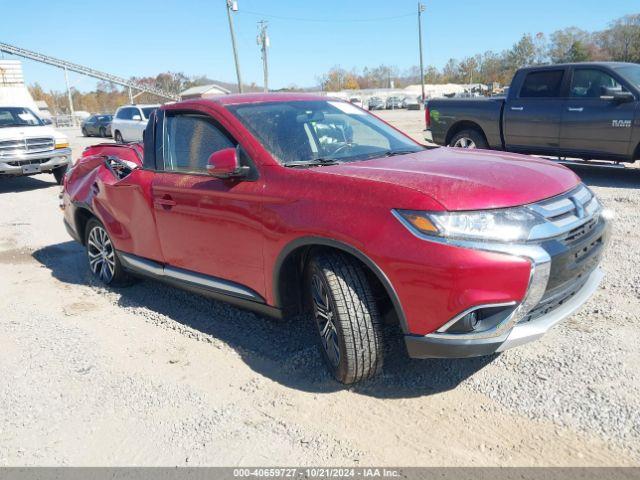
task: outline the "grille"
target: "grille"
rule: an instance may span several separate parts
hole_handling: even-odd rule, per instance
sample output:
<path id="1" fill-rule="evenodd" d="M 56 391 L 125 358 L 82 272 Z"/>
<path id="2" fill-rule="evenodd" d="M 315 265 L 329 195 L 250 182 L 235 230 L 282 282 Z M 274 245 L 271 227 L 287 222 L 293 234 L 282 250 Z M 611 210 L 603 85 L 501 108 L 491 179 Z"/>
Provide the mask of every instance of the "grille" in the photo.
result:
<path id="1" fill-rule="evenodd" d="M 584 229 L 588 221 L 599 208 L 599 203 L 593 195 L 583 184 L 570 192 L 529 206 L 528 208 L 548 220 L 543 224 L 533 228 L 531 238 L 533 240 L 560 236 L 564 236 L 568 241 L 572 241 L 580 237 L 581 233 L 588 233 Z"/>
<path id="2" fill-rule="evenodd" d="M 47 152 L 54 149 L 55 143 L 54 139 L 51 137 L 36 137 L 34 138 L 30 138 L 19 140 L 9 140 L 0 142 L 0 157 L 13 156 L 23 154 Z"/>
<path id="3" fill-rule="evenodd" d="M 525 322 L 533 320 L 551 312 L 572 298 L 584 285 L 588 277 L 599 264 L 604 249 L 606 225 L 600 218 L 598 211 L 600 207 L 598 201 L 586 187 L 581 186 L 568 193 L 530 206 L 530 208 L 547 219 L 542 231 L 537 232 L 542 239 L 537 241 L 547 252 L 551 258 L 550 272 L 545 292 L 541 300 L 520 322 Z"/>

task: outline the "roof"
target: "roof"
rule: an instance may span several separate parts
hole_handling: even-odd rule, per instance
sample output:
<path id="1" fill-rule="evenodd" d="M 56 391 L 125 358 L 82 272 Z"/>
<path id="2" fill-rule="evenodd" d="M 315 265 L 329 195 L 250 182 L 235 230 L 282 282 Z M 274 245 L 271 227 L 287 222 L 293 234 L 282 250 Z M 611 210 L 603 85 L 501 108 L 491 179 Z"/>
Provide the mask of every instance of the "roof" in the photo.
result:
<path id="1" fill-rule="evenodd" d="M 601 61 L 599 62 L 578 62 L 568 63 L 554 64 L 532 65 L 522 68 L 522 70 L 538 69 L 543 68 L 555 68 L 578 67 L 576 66 L 585 67 L 598 67 L 596 66 L 615 68 L 630 65 L 636 65 L 636 64 L 624 62 L 613 62 Z"/>
<path id="2" fill-rule="evenodd" d="M 208 85 L 204 85 L 192 87 L 180 93 L 181 96 L 198 95 L 202 95 L 207 93 L 213 90 L 217 90 L 221 91 L 226 94 L 232 93 L 227 89 L 223 87 L 216 84 L 210 84 Z"/>
<path id="3" fill-rule="evenodd" d="M 297 93 L 248 93 L 246 94 L 232 94 L 209 99 L 204 99 L 201 101 L 209 101 L 225 105 L 252 103 L 279 102 L 296 101 L 322 101 L 332 97 L 311 94 Z"/>

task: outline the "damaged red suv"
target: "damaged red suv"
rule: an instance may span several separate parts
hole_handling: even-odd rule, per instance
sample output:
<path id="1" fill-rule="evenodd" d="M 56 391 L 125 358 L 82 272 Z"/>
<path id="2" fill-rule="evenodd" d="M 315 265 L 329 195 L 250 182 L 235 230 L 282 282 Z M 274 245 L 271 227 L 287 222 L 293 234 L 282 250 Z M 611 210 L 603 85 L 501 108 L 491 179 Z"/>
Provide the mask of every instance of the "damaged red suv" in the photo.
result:
<path id="1" fill-rule="evenodd" d="M 582 305 L 597 288 L 602 276 L 598 265 L 608 237 L 608 226 L 598 200 L 571 170 L 544 160 L 501 152 L 444 148 L 428 150 L 382 120 L 346 102 L 310 95 L 226 95 L 213 100 L 188 101 L 164 106 L 151 116 L 142 144 L 96 146 L 88 148 L 65 179 L 62 203 L 65 224 L 70 234 L 85 246 L 90 270 L 107 285 L 125 284 L 132 275 L 150 277 L 274 317 L 313 311 L 321 350 L 331 372 L 340 382 L 353 383 L 374 375 L 383 365 L 385 323 L 395 322 L 402 331 L 411 358 L 484 356 L 535 340 Z"/>

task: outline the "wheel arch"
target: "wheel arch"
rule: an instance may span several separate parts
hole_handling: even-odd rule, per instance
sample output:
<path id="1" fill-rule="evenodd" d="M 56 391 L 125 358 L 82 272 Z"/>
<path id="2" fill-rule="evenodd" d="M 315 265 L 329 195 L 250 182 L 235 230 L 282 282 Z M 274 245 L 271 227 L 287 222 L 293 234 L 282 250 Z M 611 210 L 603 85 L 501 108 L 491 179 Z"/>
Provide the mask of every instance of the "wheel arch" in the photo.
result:
<path id="1" fill-rule="evenodd" d="M 487 137 L 484 131 L 481 126 L 477 123 L 473 121 L 467 120 L 462 120 L 453 124 L 449 129 L 445 138 L 445 146 L 448 146 L 452 138 L 458 133 L 464 130 L 475 130 L 480 133 L 488 144 Z"/>
<path id="2" fill-rule="evenodd" d="M 79 237 L 82 244 L 85 245 L 86 235 L 86 226 L 89 221 L 93 218 L 97 218 L 88 208 L 84 207 L 78 207 L 75 212 L 74 215 L 75 230 Z"/>
<path id="3" fill-rule="evenodd" d="M 387 276 L 378 265 L 365 254 L 355 247 L 346 243 L 332 239 L 320 237 L 303 237 L 292 241 L 283 248 L 276 260 L 273 271 L 273 289 L 275 306 L 285 311 L 300 313 L 303 309 L 302 301 L 303 297 L 302 285 L 303 281 L 304 269 L 310 256 L 316 251 L 324 249 L 329 249 L 341 251 L 356 259 L 365 267 L 365 271 L 369 274 L 380 284 L 389 300 L 392 308 L 404 333 L 408 332 L 406 318 L 398 296 L 393 286 Z"/>

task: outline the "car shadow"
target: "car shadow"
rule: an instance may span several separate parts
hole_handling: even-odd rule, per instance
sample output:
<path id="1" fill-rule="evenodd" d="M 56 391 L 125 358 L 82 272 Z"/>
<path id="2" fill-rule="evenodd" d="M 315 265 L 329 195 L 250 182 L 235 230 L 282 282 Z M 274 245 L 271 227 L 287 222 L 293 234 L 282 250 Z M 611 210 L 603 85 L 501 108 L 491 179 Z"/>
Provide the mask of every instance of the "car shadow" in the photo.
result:
<path id="1" fill-rule="evenodd" d="M 590 186 L 617 188 L 636 189 L 640 188 L 640 168 L 616 168 L 592 165 L 566 165 L 578 175 L 584 183 Z"/>
<path id="2" fill-rule="evenodd" d="M 305 315 L 281 320 L 275 320 L 236 308 L 225 303 L 212 300 L 146 278 L 127 288 L 111 289 L 120 295 L 118 303 L 123 309 L 150 311 L 154 322 L 176 329 L 174 322 L 218 340 L 233 348 L 253 371 L 288 387 L 315 393 L 326 393 L 347 388 L 334 380 L 324 367 L 322 358 L 316 345 L 316 335 L 310 318 Z M 408 358 L 400 334 L 389 330 L 384 367 L 377 377 L 348 388 L 357 393 L 380 398 L 407 398 L 435 394 L 452 389 L 494 360 L 496 356 L 459 360 L 414 360 Z M 51 272 L 58 281 L 71 284 L 100 286 L 89 273 L 82 247 L 72 241 L 45 247 L 34 252 L 33 257 Z"/>
<path id="3" fill-rule="evenodd" d="M 47 181 L 30 176 L 8 177 L 4 178 L 0 176 L 0 194 L 5 193 L 15 193 L 31 191 L 45 188 L 49 188 L 54 186 L 58 186 L 51 174 L 50 176 L 51 180 Z"/>

